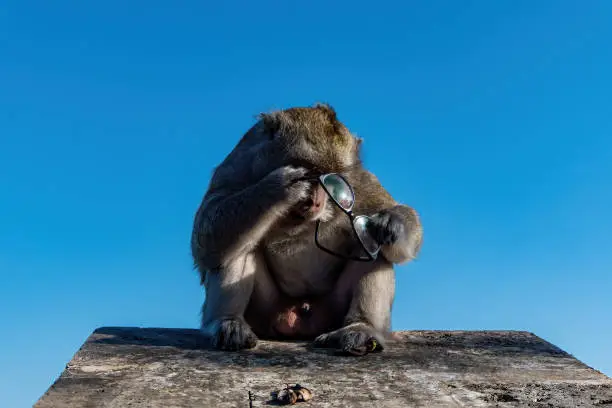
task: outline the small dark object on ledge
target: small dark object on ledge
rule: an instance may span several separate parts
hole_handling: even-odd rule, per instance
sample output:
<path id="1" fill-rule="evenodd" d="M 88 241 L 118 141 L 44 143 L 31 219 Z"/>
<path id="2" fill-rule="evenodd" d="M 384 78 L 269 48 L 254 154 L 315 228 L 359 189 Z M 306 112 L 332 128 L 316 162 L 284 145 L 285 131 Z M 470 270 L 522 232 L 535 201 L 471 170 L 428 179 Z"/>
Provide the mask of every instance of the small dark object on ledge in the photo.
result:
<path id="1" fill-rule="evenodd" d="M 311 390 L 298 384 L 290 387 L 288 383 L 285 388 L 272 393 L 272 397 L 282 405 L 292 405 L 298 402 L 304 402 L 312 399 L 313 395 Z"/>

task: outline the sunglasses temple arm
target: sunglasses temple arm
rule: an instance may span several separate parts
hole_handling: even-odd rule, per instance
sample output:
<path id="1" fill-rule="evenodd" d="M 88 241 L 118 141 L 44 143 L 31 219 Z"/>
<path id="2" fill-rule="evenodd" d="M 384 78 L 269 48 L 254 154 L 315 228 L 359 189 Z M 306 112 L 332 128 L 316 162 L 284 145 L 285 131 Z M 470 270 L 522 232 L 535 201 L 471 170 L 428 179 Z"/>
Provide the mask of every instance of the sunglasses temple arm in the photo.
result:
<path id="1" fill-rule="evenodd" d="M 376 255 L 373 255 L 368 252 L 363 245 L 359 239 L 362 246 L 368 257 L 364 259 L 364 258 L 360 257 L 346 256 L 335 252 L 325 247 L 318 242 L 318 233 L 320 222 L 318 221 L 316 226 L 315 237 L 315 243 L 318 248 L 323 251 L 331 255 L 344 259 L 363 262 L 368 262 L 376 260 Z"/>

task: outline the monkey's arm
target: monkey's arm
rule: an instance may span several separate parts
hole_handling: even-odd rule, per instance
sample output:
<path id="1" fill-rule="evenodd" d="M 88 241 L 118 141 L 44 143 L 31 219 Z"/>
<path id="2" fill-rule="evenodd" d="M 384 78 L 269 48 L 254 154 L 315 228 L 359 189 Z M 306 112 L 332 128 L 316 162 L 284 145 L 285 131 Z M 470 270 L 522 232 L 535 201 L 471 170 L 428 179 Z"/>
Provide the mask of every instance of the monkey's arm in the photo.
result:
<path id="1" fill-rule="evenodd" d="M 420 249 L 422 241 L 422 226 L 417 212 L 407 205 L 397 202 L 384 188 L 373 174 L 365 171 L 355 180 L 356 194 L 356 202 L 359 206 L 358 210 L 370 215 L 372 222 L 369 226 L 369 231 L 381 245 L 382 255 L 389 261 L 396 264 L 404 263 L 415 258 Z"/>
<path id="2" fill-rule="evenodd" d="M 196 214 L 191 242 L 192 252 L 194 259 L 200 268 L 213 269 L 226 265 L 239 256 L 251 251 L 260 241 L 277 219 L 294 204 L 307 197 L 308 183 L 297 180 L 306 174 L 304 169 L 287 166 L 274 170 L 260 181 L 232 194 L 225 194 L 217 192 L 208 192 Z"/>

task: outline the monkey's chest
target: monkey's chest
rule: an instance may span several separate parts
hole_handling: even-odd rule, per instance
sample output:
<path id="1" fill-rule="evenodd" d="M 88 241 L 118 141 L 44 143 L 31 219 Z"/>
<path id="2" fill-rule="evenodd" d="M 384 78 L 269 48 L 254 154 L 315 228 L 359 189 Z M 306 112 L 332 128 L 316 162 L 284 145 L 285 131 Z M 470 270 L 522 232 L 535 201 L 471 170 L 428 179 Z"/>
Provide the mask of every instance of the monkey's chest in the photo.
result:
<path id="1" fill-rule="evenodd" d="M 293 247 L 291 251 L 279 251 L 275 248 L 267 248 L 266 253 L 267 265 L 270 273 L 276 282 L 278 287 L 285 295 L 293 297 L 304 297 L 321 295 L 327 293 L 333 289 L 343 265 L 343 260 L 325 253 L 313 245 L 304 245 L 306 246 Z"/>

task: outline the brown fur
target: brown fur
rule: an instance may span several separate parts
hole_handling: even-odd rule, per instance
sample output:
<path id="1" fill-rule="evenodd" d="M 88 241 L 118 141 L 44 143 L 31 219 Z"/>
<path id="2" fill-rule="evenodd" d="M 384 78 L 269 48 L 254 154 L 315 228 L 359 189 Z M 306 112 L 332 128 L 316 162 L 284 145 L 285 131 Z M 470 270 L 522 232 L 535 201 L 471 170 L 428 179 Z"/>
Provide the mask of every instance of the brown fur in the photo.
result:
<path id="1" fill-rule="evenodd" d="M 260 119 L 242 138 L 222 163 L 215 169 L 207 191 L 195 216 L 192 237 L 192 254 L 206 290 L 206 300 L 202 310 L 202 328 L 219 348 L 228 350 L 252 347 L 258 338 L 310 338 L 318 345 L 341 347 L 344 351 L 362 349 L 374 339 L 381 345 L 390 329 L 390 316 L 394 293 L 394 264 L 410 261 L 421 248 L 422 228 L 416 212 L 411 208 L 396 202 L 373 174 L 364 169 L 359 156 L 361 140 L 353 136 L 329 105 L 319 104 L 312 107 L 293 108 L 259 115 Z M 338 209 L 317 184 L 304 177 L 331 172 L 342 173 L 351 184 L 356 194 L 354 213 L 372 215 L 384 243 L 378 261 L 368 263 L 351 261 L 329 255 L 314 246 L 315 219 L 322 219 L 320 236 L 325 245 L 339 251 L 359 249 L 346 216 Z M 309 312 L 303 313 L 304 302 Z"/>

